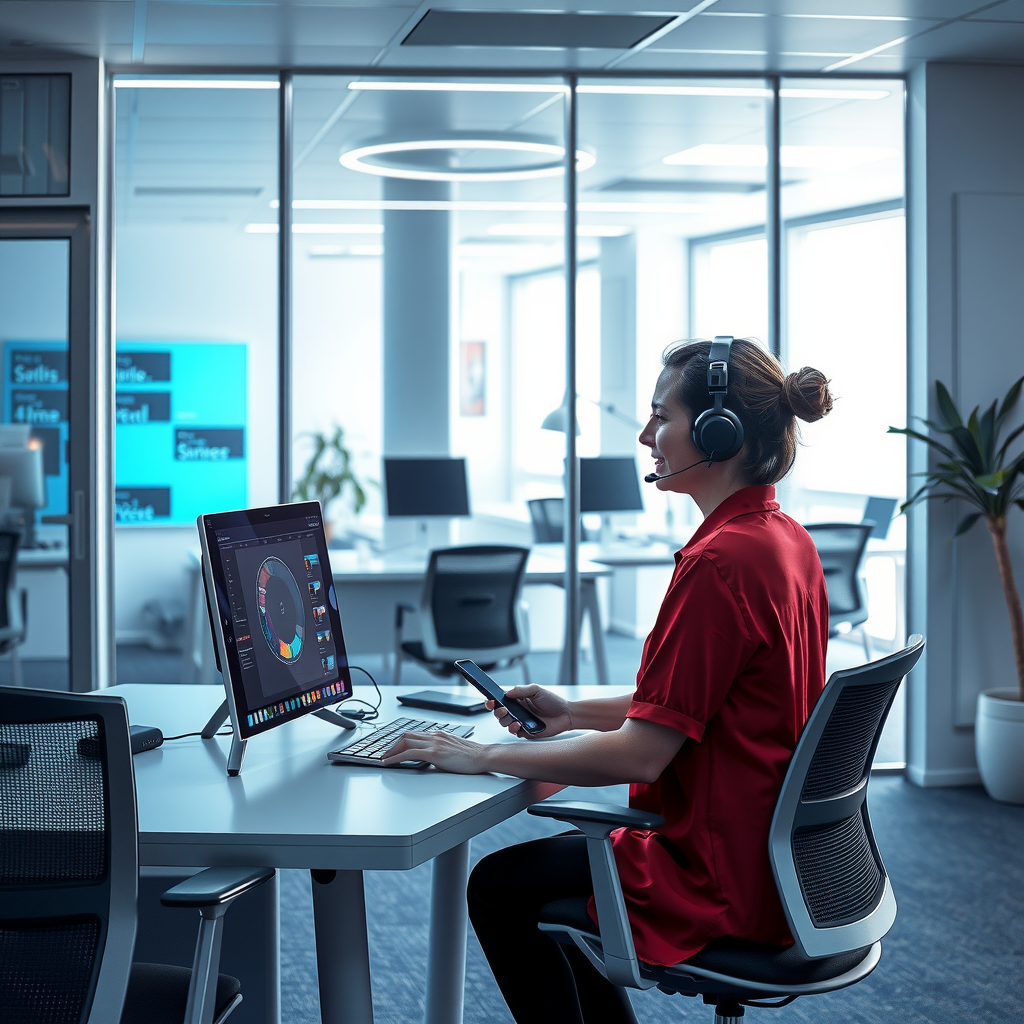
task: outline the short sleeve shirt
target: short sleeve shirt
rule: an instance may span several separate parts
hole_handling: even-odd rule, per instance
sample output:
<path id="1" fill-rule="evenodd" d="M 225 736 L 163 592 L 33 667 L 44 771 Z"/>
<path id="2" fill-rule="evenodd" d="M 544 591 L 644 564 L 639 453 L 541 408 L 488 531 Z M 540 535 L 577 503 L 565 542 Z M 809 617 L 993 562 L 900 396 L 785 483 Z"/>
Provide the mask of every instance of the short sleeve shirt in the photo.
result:
<path id="1" fill-rule="evenodd" d="M 725 936 L 784 946 L 792 942 L 768 860 L 768 832 L 777 796 L 803 726 L 824 685 L 829 609 L 823 573 L 814 544 L 805 530 L 779 510 L 773 486 L 753 486 L 733 494 L 712 511 L 677 557 L 674 574 L 645 648 L 629 715 L 673 728 L 688 739 L 655 783 L 631 785 L 630 805 L 663 815 L 667 824 L 656 832 L 623 829 L 613 835 L 614 850 L 639 957 L 654 964 L 675 964 L 703 948 L 710 940 Z"/>

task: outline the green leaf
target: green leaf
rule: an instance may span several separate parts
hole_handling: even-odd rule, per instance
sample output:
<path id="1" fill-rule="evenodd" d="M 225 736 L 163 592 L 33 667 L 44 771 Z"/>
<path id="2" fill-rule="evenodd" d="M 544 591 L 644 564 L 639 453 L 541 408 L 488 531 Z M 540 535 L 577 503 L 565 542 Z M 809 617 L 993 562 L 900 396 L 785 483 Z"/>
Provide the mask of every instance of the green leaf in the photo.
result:
<path id="1" fill-rule="evenodd" d="M 953 451 L 932 438 L 910 428 L 898 428 L 890 426 L 887 431 L 888 433 L 903 434 L 914 439 L 922 441 L 937 450 L 950 459 L 957 459 L 958 457 Z"/>
<path id="2" fill-rule="evenodd" d="M 996 431 L 1000 428 L 1004 419 L 1015 406 L 1020 397 L 1024 376 L 1021 376 L 1011 387 L 1004 398 L 996 419 Z"/>
<path id="3" fill-rule="evenodd" d="M 946 387 L 942 382 L 937 380 L 935 384 L 937 403 L 941 414 L 950 428 L 957 428 L 963 426 L 960 415 Z"/>
<path id="4" fill-rule="evenodd" d="M 983 513 L 977 512 L 968 515 L 961 520 L 954 533 L 953 538 L 961 536 L 970 530 L 981 517 Z"/>
<path id="5" fill-rule="evenodd" d="M 993 401 L 992 405 L 980 418 L 979 422 L 980 440 L 979 444 L 986 466 L 992 467 L 996 439 L 995 424 L 997 402 Z"/>
<path id="6" fill-rule="evenodd" d="M 979 476 L 974 478 L 976 484 L 988 493 L 996 494 L 1003 482 L 1005 474 L 1003 470 L 991 474 Z"/>
<path id="7" fill-rule="evenodd" d="M 997 453 L 996 460 L 998 463 L 1002 462 L 1009 446 L 1024 430 L 1024 425 L 1021 425 L 1011 432 Z"/>

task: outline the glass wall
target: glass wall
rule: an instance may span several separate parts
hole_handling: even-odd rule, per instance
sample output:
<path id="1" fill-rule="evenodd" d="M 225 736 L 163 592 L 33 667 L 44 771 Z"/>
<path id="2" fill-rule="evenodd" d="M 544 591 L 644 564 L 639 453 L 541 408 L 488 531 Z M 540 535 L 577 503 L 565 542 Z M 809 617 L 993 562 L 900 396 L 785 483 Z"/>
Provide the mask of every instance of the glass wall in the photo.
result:
<path id="1" fill-rule="evenodd" d="M 275 232 L 252 228 L 277 196 L 278 100 L 277 79 L 176 79 L 116 79 L 115 228 L 115 334 L 116 356 L 115 433 L 115 609 L 120 681 L 193 677 L 188 667 L 152 658 L 142 652 L 155 647 L 178 651 L 189 628 L 188 615 L 198 579 L 195 518 L 200 513 L 277 501 L 278 402 L 277 239 Z M 209 633 L 202 618 L 199 638 Z"/>

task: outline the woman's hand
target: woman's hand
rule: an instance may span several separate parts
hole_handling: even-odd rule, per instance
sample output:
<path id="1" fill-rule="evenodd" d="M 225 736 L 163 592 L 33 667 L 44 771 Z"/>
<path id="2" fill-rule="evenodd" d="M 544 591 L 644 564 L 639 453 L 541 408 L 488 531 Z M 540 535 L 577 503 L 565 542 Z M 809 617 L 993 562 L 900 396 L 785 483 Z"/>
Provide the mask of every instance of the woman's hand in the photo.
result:
<path id="1" fill-rule="evenodd" d="M 479 774 L 487 770 L 484 766 L 484 754 L 487 746 L 441 731 L 427 733 L 405 732 L 386 753 L 382 761 L 385 767 L 395 766 L 405 761 L 426 761 L 446 771 L 461 774 Z"/>
<path id="2" fill-rule="evenodd" d="M 544 739 L 574 728 L 571 710 L 571 702 L 560 696 L 535 684 L 528 685 L 514 687 L 506 691 L 508 698 L 517 700 L 544 722 L 546 727 L 543 732 L 533 736 L 526 732 L 504 707 L 491 700 L 487 702 L 488 709 L 492 710 L 499 723 L 514 735 L 529 739 Z"/>

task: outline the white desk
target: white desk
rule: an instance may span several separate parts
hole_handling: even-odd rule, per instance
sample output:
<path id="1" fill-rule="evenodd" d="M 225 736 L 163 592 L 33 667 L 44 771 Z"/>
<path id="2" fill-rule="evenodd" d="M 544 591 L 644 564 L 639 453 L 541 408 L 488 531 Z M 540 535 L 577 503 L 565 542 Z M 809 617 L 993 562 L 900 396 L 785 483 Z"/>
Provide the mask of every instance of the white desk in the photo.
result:
<path id="1" fill-rule="evenodd" d="M 467 925 L 465 897 L 470 839 L 563 787 L 493 775 L 463 776 L 427 771 L 390 770 L 328 764 L 325 753 L 341 739 L 340 729 L 308 716 L 251 739 L 240 776 L 228 779 L 225 772 L 229 737 L 205 741 L 197 737 L 171 742 L 134 758 L 138 806 L 140 864 L 154 866 L 260 866 L 313 869 L 314 916 L 322 1021 L 326 1024 L 373 1024 L 362 870 L 406 870 L 433 859 L 425 1024 L 461 1024 Z M 199 729 L 223 698 L 222 688 L 175 684 L 127 684 L 104 690 L 127 700 L 131 723 L 157 725 L 169 736 Z M 511 740 L 490 715 L 466 717 L 411 711 L 413 715 L 474 724 L 479 740 Z M 417 687 L 385 688 L 380 722 L 411 713 L 396 703 L 395 694 Z M 595 696 L 596 687 L 580 687 L 567 696 Z"/>

